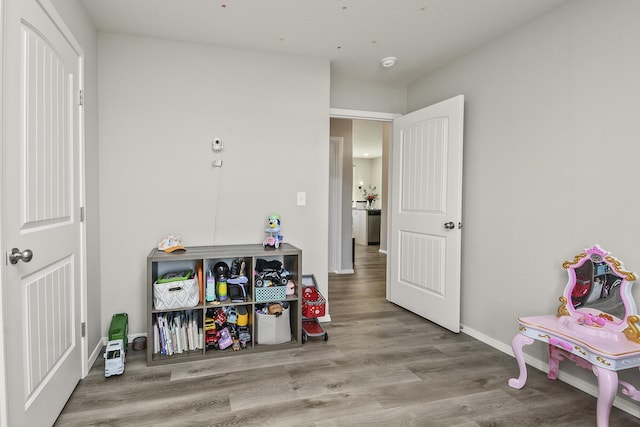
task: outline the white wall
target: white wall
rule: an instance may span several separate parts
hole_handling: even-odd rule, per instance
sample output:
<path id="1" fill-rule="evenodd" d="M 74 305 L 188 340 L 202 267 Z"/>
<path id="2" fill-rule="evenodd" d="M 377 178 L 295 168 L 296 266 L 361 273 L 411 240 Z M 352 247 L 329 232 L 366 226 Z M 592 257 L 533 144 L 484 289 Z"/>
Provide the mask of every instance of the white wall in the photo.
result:
<path id="1" fill-rule="evenodd" d="M 638 200 L 640 146 L 637 142 L 640 132 L 638 101 L 640 94 L 640 53 L 637 44 L 640 34 L 637 18 L 640 14 L 640 2 L 629 0 L 580 0 L 574 1 L 460 60 L 412 84 L 408 89 L 408 110 L 412 111 L 458 94 L 465 94 L 465 128 L 462 285 L 462 323 L 507 345 L 516 333 L 516 317 L 554 312 L 568 276 L 560 264 L 597 242 L 623 261 L 629 270 L 640 271 Z M 532 346 L 526 350 L 546 362 L 544 346 Z M 639 303 L 640 288 L 633 293 Z"/>
<path id="2" fill-rule="evenodd" d="M 372 187 L 376 188 L 375 193 L 379 195 L 375 203 L 375 208 L 380 210 L 383 205 L 384 201 L 384 197 L 382 181 L 383 172 L 382 157 L 377 157 L 379 158 L 371 159 L 371 173 Z"/>
<path id="3" fill-rule="evenodd" d="M 374 180 L 372 177 L 372 159 L 358 158 L 353 158 L 352 162 L 355 167 L 354 190 L 356 202 L 365 200 L 364 194 L 364 190 L 368 191 L 375 186 Z M 360 182 L 364 183 L 360 189 Z"/>
<path id="4" fill-rule="evenodd" d="M 352 79 L 339 75 L 332 74 L 331 79 L 331 108 L 340 109 L 393 113 L 403 114 L 406 110 L 407 90 L 403 87 L 400 88 L 395 86 L 371 84 L 360 80 Z"/>
<path id="5" fill-rule="evenodd" d="M 284 240 L 303 249 L 303 272 L 316 274 L 322 292 L 327 296 L 327 267 L 329 140 L 329 63 L 321 60 L 219 48 L 211 46 L 114 35 L 100 33 L 99 38 L 100 139 L 100 180 L 102 275 L 102 319 L 107 326 L 112 314 L 121 311 L 129 312 L 130 329 L 133 334 L 146 332 L 146 256 L 165 233 L 178 234 L 189 246 L 262 243 L 268 214 L 280 213 Z M 211 163 L 214 158 L 210 143 L 215 136 L 223 139 L 222 168 L 212 168 Z M 297 191 L 307 191 L 307 207 L 296 206 Z"/>
<path id="6" fill-rule="evenodd" d="M 364 181 L 365 184 L 363 188 L 368 190 L 369 186 L 376 188 L 375 192 L 380 197 L 376 202 L 377 209 L 381 207 L 382 191 L 382 174 L 381 165 L 382 159 L 381 155 L 383 146 L 383 127 L 387 122 L 371 120 L 353 120 L 353 138 L 355 144 L 364 143 L 373 147 L 377 147 L 381 157 L 372 157 L 353 159 L 358 169 L 362 170 L 358 173 L 361 175 L 354 184 L 354 192 L 356 196 L 355 200 L 363 200 L 363 191 L 358 189 L 359 181 Z M 377 152 L 371 152 L 370 156 L 378 155 Z"/>

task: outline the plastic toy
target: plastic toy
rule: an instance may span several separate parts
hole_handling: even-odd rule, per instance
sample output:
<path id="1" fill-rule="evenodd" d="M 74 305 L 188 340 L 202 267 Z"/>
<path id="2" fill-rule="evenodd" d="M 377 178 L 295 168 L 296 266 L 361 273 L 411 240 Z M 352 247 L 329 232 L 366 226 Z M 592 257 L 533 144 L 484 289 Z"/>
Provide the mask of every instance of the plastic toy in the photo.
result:
<path id="1" fill-rule="evenodd" d="M 228 296 L 232 302 L 247 302 L 247 291 L 245 287 L 248 282 L 248 278 L 245 271 L 246 267 L 246 262 L 241 258 L 233 260 L 230 272 L 230 278 L 227 279 L 227 288 Z"/>
<path id="2" fill-rule="evenodd" d="M 127 313 L 119 313 L 113 315 L 108 334 L 109 341 L 108 341 L 104 355 L 105 361 L 105 377 L 116 375 L 120 375 L 124 373 L 128 338 L 128 317 Z"/>
<path id="3" fill-rule="evenodd" d="M 226 313 L 224 309 L 217 309 L 215 313 L 215 322 L 217 325 L 217 329 L 219 329 L 224 326 L 227 322 L 227 318 Z"/>
<path id="4" fill-rule="evenodd" d="M 218 338 L 215 320 L 211 317 L 207 317 L 205 323 L 206 339 L 206 343 L 207 349 L 218 349 Z"/>
<path id="5" fill-rule="evenodd" d="M 256 263 L 255 272 L 255 284 L 257 287 L 280 286 L 287 285 L 288 281 L 287 277 L 290 273 L 288 271 L 282 268 L 282 263 L 277 260 L 268 261 L 263 259 L 258 259 Z"/>
<path id="6" fill-rule="evenodd" d="M 248 324 L 248 312 L 245 306 L 238 306 L 237 311 L 238 315 L 237 322 L 238 327 L 247 326 Z"/>
<path id="7" fill-rule="evenodd" d="M 229 331 L 228 328 L 224 328 L 218 332 L 218 346 L 220 350 L 223 350 L 227 348 L 233 344 L 233 340 Z"/>
<path id="8" fill-rule="evenodd" d="M 228 293 L 227 282 L 229 275 L 229 269 L 228 265 L 224 262 L 219 262 L 214 265 L 214 272 L 216 283 L 216 293 L 219 301 L 224 301 L 228 299 Z"/>
<path id="9" fill-rule="evenodd" d="M 235 324 L 238 322 L 238 312 L 235 307 L 228 307 L 226 311 L 227 321 L 228 323 Z"/>
<path id="10" fill-rule="evenodd" d="M 255 283 L 257 287 L 282 286 L 288 284 L 288 279 L 286 278 L 287 272 L 283 270 L 278 271 L 278 270 L 265 269 L 257 273 Z"/>
<path id="11" fill-rule="evenodd" d="M 207 273 L 206 284 L 206 300 L 207 302 L 211 302 L 216 301 L 216 290 L 215 292 L 216 284 L 215 279 L 211 270 L 210 269 Z"/>
<path id="12" fill-rule="evenodd" d="M 286 291 L 286 295 L 294 295 L 295 293 L 296 283 L 292 280 L 288 280 L 286 285 L 287 287 Z"/>
<path id="13" fill-rule="evenodd" d="M 245 273 L 246 263 L 242 258 L 238 258 L 233 261 L 230 274 L 232 279 L 246 278 L 246 271 Z M 235 283 L 247 283 L 244 281 L 240 280 Z"/>
<path id="14" fill-rule="evenodd" d="M 280 230 L 281 221 L 280 216 L 276 214 L 271 214 L 268 219 L 268 228 L 264 231 L 270 235 L 263 240 L 263 247 L 269 247 L 278 248 L 283 239 L 283 236 L 279 234 Z"/>
<path id="15" fill-rule="evenodd" d="M 251 334 L 248 326 L 241 326 L 239 327 L 238 328 L 238 338 L 243 349 L 247 347 L 247 343 L 251 341 Z"/>

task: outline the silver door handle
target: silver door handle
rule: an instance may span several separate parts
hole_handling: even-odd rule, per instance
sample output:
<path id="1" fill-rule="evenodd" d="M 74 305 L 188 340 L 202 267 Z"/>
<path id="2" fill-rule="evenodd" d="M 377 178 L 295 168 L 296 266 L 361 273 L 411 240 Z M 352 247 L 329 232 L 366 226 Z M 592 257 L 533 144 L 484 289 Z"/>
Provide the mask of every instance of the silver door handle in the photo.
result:
<path id="1" fill-rule="evenodd" d="M 17 264 L 18 261 L 21 260 L 24 262 L 30 262 L 33 257 L 33 253 L 31 249 L 26 249 L 22 252 L 17 248 L 13 248 L 9 254 L 9 260 L 11 264 Z"/>
<path id="2" fill-rule="evenodd" d="M 445 222 L 444 225 L 445 229 L 451 230 L 455 228 L 455 223 L 453 222 Z"/>

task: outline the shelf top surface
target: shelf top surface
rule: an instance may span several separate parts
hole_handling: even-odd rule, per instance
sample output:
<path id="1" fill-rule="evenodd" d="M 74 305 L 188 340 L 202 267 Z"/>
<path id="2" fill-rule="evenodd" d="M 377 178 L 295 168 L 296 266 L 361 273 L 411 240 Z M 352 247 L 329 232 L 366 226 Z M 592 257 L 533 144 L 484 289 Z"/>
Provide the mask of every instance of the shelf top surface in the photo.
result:
<path id="1" fill-rule="evenodd" d="M 186 247 L 186 250 L 182 250 L 169 253 L 154 248 L 148 255 L 148 259 L 153 262 L 164 261 L 170 261 L 189 260 L 207 258 L 222 258 L 260 256 L 266 257 L 288 255 L 300 255 L 301 251 L 300 249 L 288 243 L 282 243 L 277 249 L 269 247 L 264 248 L 262 244 L 248 244 L 230 245 L 208 246 L 200 246 Z"/>

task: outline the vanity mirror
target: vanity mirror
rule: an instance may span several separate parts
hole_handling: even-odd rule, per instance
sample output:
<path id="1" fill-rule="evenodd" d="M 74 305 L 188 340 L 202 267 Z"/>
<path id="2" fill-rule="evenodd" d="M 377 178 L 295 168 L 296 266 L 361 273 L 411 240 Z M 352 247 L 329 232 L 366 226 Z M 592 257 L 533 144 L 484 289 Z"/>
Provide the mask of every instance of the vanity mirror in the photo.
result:
<path id="1" fill-rule="evenodd" d="M 636 306 L 631 293 L 632 282 L 636 279 L 634 273 L 623 270 L 622 263 L 597 245 L 574 257 L 573 261 L 564 261 L 563 266 L 568 272 L 568 281 L 565 287 L 563 295 L 560 299 L 562 303 L 558 310 L 559 316 L 568 315 L 589 326 L 603 327 L 606 325 L 608 330 L 616 330 L 623 331 L 628 325 L 627 321 L 629 317 L 637 314 Z"/>

